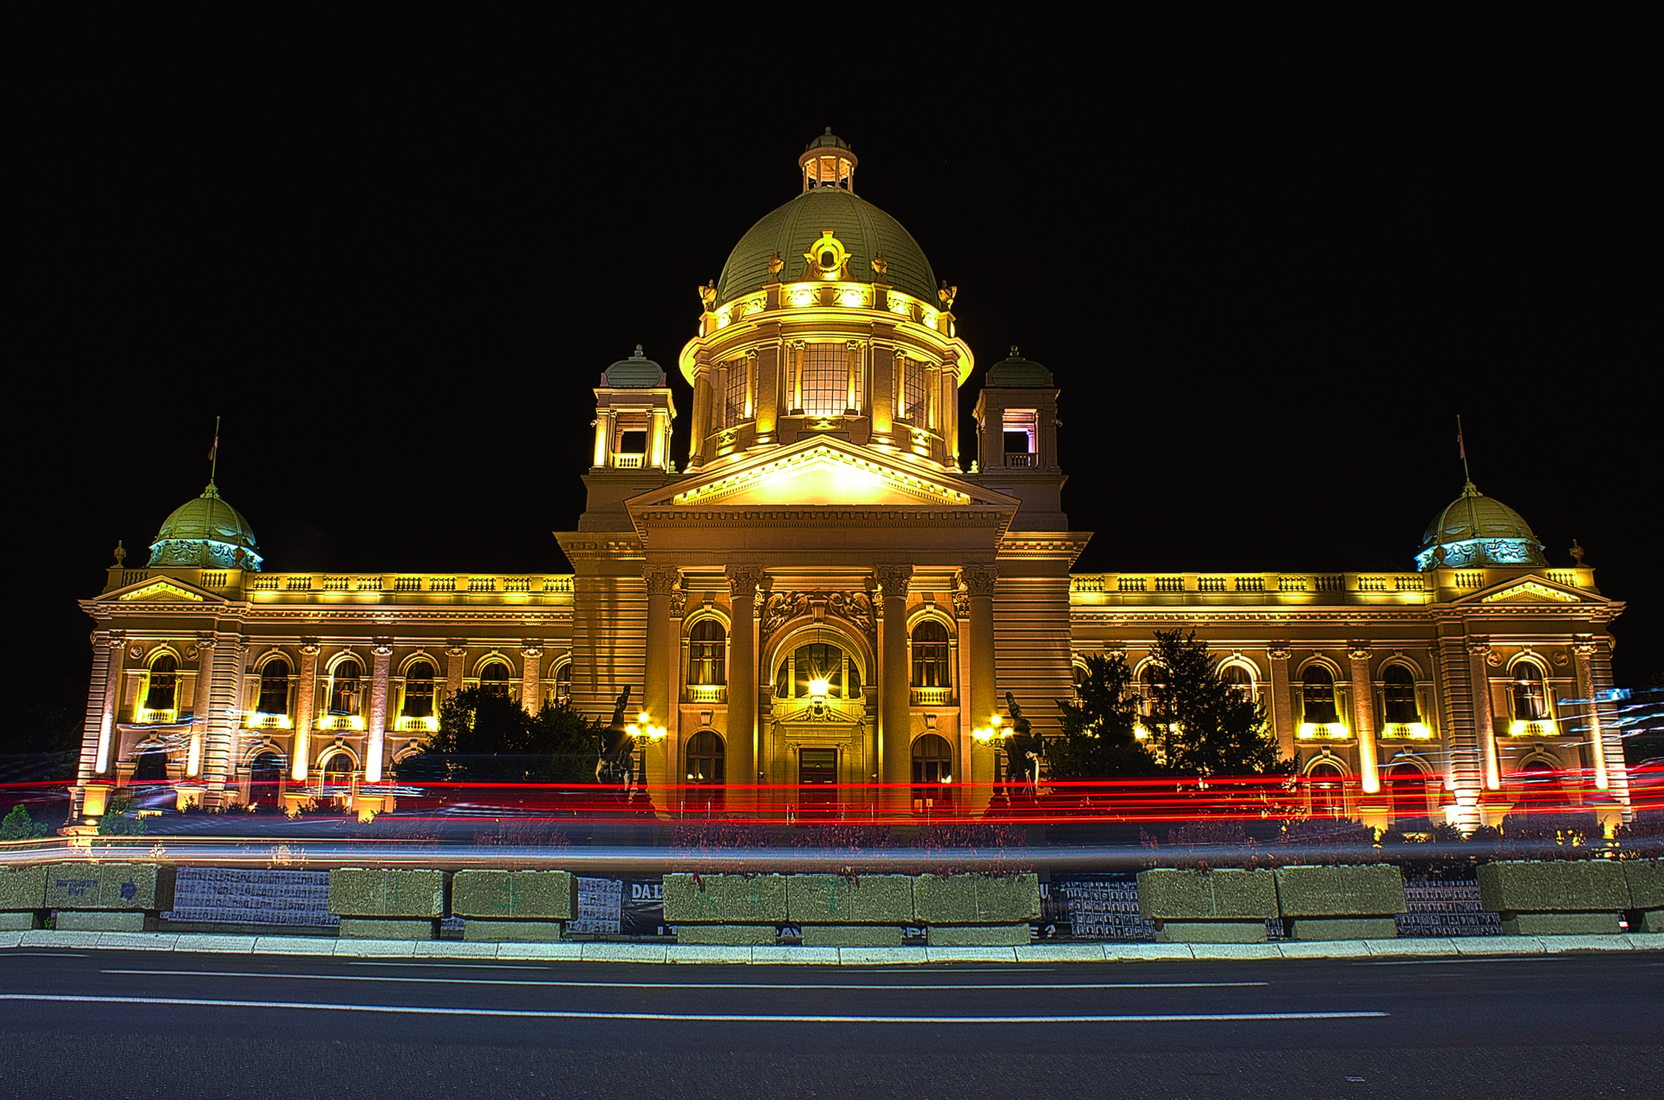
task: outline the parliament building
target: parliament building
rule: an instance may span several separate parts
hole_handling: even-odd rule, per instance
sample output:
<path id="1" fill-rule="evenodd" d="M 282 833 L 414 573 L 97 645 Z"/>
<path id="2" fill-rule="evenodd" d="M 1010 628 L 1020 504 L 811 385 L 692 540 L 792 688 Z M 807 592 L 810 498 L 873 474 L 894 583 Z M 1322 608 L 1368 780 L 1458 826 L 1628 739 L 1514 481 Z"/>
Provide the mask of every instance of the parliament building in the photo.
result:
<path id="1" fill-rule="evenodd" d="M 1122 652 L 1143 677 L 1156 630 L 1194 630 L 1222 660 L 1222 675 L 1263 702 L 1272 735 L 1297 763 L 1313 811 L 1382 823 L 1406 805 L 1467 828 L 1496 820 L 1545 782 L 1610 820 L 1628 811 L 1621 742 L 1590 701 L 1611 684 L 1609 625 L 1624 605 L 1599 593 L 1590 567 L 1550 567 L 1527 521 L 1469 483 L 1433 516 L 1405 571 L 1072 573 L 1090 534 L 1072 529 L 1062 509 L 1057 383 L 1050 369 L 1016 352 L 982 369 L 955 327 L 954 297 L 904 226 L 857 193 L 855 153 L 828 131 L 799 156 L 800 193 L 754 223 L 732 250 L 675 365 L 693 394 L 682 412 L 662 368 L 639 350 L 600 372 L 585 512 L 557 537 L 571 574 L 359 572 L 266 571 L 250 524 L 211 484 L 164 519 L 142 567 L 117 560 L 101 593 L 80 603 L 95 622 L 92 676 L 77 783 L 78 811 L 96 816 L 114 787 L 149 779 L 173 779 L 181 798 L 219 807 L 259 798 L 348 800 L 372 812 L 388 803 L 395 766 L 434 729 L 443 698 L 467 686 L 492 686 L 533 709 L 565 701 L 602 720 L 630 686 L 653 805 L 662 812 L 709 806 L 748 788 L 757 805 L 789 804 L 820 786 L 881 783 L 914 793 L 994 780 L 1001 746 L 986 736 L 1009 691 L 1041 735 L 1053 734 L 1085 656 Z M 960 388 L 976 384 L 975 455 L 960 454 Z M 672 455 L 672 421 L 691 417 L 688 454 Z"/>

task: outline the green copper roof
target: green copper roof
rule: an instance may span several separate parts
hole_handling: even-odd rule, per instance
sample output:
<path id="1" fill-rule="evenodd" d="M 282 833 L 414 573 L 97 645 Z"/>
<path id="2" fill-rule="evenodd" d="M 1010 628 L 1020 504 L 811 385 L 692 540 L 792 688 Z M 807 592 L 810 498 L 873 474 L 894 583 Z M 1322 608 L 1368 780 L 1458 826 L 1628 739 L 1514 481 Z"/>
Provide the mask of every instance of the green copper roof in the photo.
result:
<path id="1" fill-rule="evenodd" d="M 1467 481 L 1461 495 L 1444 508 L 1426 529 L 1416 557 L 1417 567 L 1424 570 L 1442 565 L 1455 567 L 1489 565 L 1547 565 L 1542 544 L 1524 519 L 1510 507 L 1479 492 L 1472 482 Z"/>
<path id="2" fill-rule="evenodd" d="M 905 228 L 891 216 L 847 190 L 826 187 L 810 189 L 763 217 L 739 240 L 727 259 L 717 284 L 717 299 L 720 303 L 762 288 L 770 282 L 769 261 L 777 252 L 784 264 L 779 277 L 783 283 L 804 280 L 807 263 L 802 256 L 828 228 L 850 254 L 848 271 L 850 280 L 870 283 L 877 277 L 870 263 L 881 250 L 887 263 L 885 279 L 891 285 L 935 305 L 938 283 L 924 252 Z"/>
<path id="3" fill-rule="evenodd" d="M 1054 384 L 1051 372 L 1040 363 L 1021 357 L 1016 346 L 1012 346 L 1008 357 L 990 367 L 984 379 L 984 386 L 999 388 L 1050 388 Z"/>
<path id="4" fill-rule="evenodd" d="M 662 387 L 666 384 L 664 372 L 657 362 L 645 358 L 642 345 L 637 344 L 631 357 L 613 363 L 603 374 L 601 381 L 603 387 L 614 388 L 653 388 Z"/>
<path id="5" fill-rule="evenodd" d="M 262 558 L 258 552 L 253 533 L 243 516 L 220 497 L 214 483 L 210 482 L 200 496 L 183 504 L 167 517 L 151 545 L 149 565 L 154 566 L 178 565 L 214 568 L 240 568 L 258 572 Z"/>

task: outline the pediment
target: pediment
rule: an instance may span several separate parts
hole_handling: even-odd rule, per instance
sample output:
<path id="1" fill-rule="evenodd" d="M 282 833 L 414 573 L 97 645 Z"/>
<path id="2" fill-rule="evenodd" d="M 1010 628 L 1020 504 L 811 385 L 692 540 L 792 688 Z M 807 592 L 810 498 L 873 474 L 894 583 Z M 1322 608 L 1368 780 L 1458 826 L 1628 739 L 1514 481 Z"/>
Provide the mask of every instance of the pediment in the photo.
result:
<path id="1" fill-rule="evenodd" d="M 1016 510 L 1017 500 L 935 470 L 915 466 L 888 455 L 834 439 L 812 439 L 790 445 L 645 494 L 630 501 L 631 512 L 662 508 L 887 508 L 991 508 Z"/>
<path id="2" fill-rule="evenodd" d="M 1605 604 L 1611 601 L 1596 594 L 1561 584 L 1536 575 L 1530 575 L 1510 579 L 1465 597 L 1456 603 L 1499 604 Z"/>
<path id="3" fill-rule="evenodd" d="M 148 604 L 222 604 L 226 602 L 223 596 L 178 578 L 162 576 L 151 576 L 98 596 L 97 602 L 141 603 Z"/>

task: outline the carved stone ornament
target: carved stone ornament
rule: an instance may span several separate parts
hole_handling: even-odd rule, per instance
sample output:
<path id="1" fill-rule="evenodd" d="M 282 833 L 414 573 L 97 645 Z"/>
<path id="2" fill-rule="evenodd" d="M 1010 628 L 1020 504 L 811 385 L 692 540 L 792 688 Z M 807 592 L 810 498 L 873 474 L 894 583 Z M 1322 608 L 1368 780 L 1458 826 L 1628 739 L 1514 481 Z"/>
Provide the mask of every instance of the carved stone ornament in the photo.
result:
<path id="1" fill-rule="evenodd" d="M 534 641 L 527 641 L 522 643 L 522 655 L 529 659 L 534 659 L 541 658 L 543 654 L 543 649 L 542 645 Z"/>
<path id="2" fill-rule="evenodd" d="M 905 598 L 908 592 L 913 572 L 912 566 L 905 563 L 880 563 L 874 566 L 873 573 L 875 579 L 882 590 L 885 598 L 900 597 Z"/>
<path id="3" fill-rule="evenodd" d="M 1271 660 L 1286 661 L 1292 657 L 1291 646 L 1285 642 L 1273 642 L 1268 645 L 1267 652 Z"/>
<path id="4" fill-rule="evenodd" d="M 1117 642 L 1106 642 L 1104 645 L 1104 656 L 1111 660 L 1115 660 L 1126 661 L 1128 650 L 1124 644 Z"/>
<path id="5" fill-rule="evenodd" d="M 966 565 L 960 571 L 961 578 L 967 593 L 972 597 L 993 597 L 998 574 L 997 568 L 992 565 Z"/>
<path id="6" fill-rule="evenodd" d="M 143 658 L 144 652 L 142 645 L 136 643 L 128 647 L 127 654 L 130 660 L 138 661 Z"/>
<path id="7" fill-rule="evenodd" d="M 679 572 L 673 567 L 649 567 L 644 572 L 644 578 L 649 596 L 660 597 L 672 595 L 679 581 Z"/>
<path id="8" fill-rule="evenodd" d="M 1491 644 L 1488 639 L 1480 638 L 1469 638 L 1466 643 L 1468 652 L 1474 656 L 1488 656 L 1491 652 Z"/>
<path id="9" fill-rule="evenodd" d="M 726 575 L 730 588 L 732 598 L 754 598 L 757 589 L 764 577 L 764 571 L 760 565 L 729 565 L 726 570 Z"/>
<path id="10" fill-rule="evenodd" d="M 446 648 L 446 655 L 453 658 L 461 658 L 467 655 L 467 647 L 463 644 L 456 640 L 448 640 Z"/>
<path id="11" fill-rule="evenodd" d="M 319 640 L 314 638 L 303 638 L 298 648 L 302 654 L 309 657 L 316 657 L 321 651 L 321 644 Z"/>
<path id="12" fill-rule="evenodd" d="M 953 612 L 957 619 L 967 619 L 970 614 L 970 593 L 962 587 L 952 594 Z"/>
<path id="13" fill-rule="evenodd" d="M 687 594 L 684 590 L 677 588 L 670 593 L 670 613 L 673 618 L 683 618 L 686 612 Z"/>
<path id="14" fill-rule="evenodd" d="M 393 644 L 391 638 L 373 638 L 372 651 L 376 657 L 390 657 L 393 651 Z"/>
<path id="15" fill-rule="evenodd" d="M 200 647 L 194 643 L 187 645 L 184 649 L 183 654 L 186 660 L 191 661 L 195 661 L 199 659 L 200 655 Z"/>
<path id="16" fill-rule="evenodd" d="M 838 590 L 821 592 L 770 592 L 759 605 L 759 615 L 763 637 L 770 637 L 788 621 L 814 613 L 817 607 L 823 608 L 826 614 L 845 620 L 868 637 L 874 635 L 876 622 L 872 598 L 867 593 Z"/>
<path id="17" fill-rule="evenodd" d="M 1351 660 L 1358 661 L 1367 660 L 1371 652 L 1371 643 L 1367 640 L 1350 640 L 1347 646 L 1348 655 Z"/>

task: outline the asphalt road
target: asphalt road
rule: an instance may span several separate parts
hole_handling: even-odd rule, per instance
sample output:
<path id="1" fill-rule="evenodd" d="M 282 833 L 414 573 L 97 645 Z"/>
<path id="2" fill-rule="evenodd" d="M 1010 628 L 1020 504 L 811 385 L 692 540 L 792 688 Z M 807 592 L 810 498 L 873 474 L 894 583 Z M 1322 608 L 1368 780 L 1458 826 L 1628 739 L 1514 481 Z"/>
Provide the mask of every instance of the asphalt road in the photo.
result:
<path id="1" fill-rule="evenodd" d="M 1664 1092 L 1664 956 L 1650 953 L 1512 958 L 884 968 L 585 965 L 20 949 L 0 952 L 0 1095 L 27 1097 L 330 1095 L 358 1097 L 492 1096 L 642 1097 L 1161 1097 L 1658 1096 Z"/>

